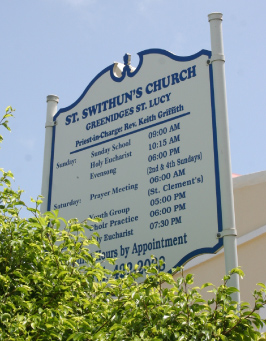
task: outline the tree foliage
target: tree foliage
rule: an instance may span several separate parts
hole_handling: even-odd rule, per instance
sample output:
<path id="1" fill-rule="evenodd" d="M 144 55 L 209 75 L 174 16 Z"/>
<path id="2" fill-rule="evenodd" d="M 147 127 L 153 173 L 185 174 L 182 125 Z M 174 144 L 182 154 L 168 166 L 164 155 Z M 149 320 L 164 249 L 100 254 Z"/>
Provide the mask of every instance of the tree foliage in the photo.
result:
<path id="1" fill-rule="evenodd" d="M 230 275 L 224 277 L 222 285 L 217 287 L 208 282 L 200 288 L 193 286 L 193 275 L 184 275 L 182 269 L 174 269 L 180 272 L 180 276 L 175 280 L 171 274 L 160 272 L 155 257 L 153 264 L 145 269 L 145 275 L 139 274 L 137 265 L 131 273 L 127 267 L 123 271 L 109 271 L 99 260 L 99 255 L 90 251 L 90 245 L 97 244 L 97 235 L 89 225 L 90 219 L 79 223 L 76 218 L 68 221 L 58 216 L 58 210 L 41 214 L 39 208 L 41 197 L 31 201 L 34 207 L 29 207 L 21 200 L 22 190 L 15 191 L 11 189 L 12 173 L 1 170 L 0 187 L 0 332 L 0 340 L 65 340 L 155 340 L 266 340 L 264 336 L 257 330 L 265 324 L 258 314 L 258 310 L 266 304 L 263 295 L 266 291 L 265 284 L 259 284 L 260 288 L 254 292 L 255 304 L 252 309 L 247 302 L 239 306 L 231 298 L 231 294 L 237 289 L 226 286 Z M 0 124 L 9 129 L 7 119 L 13 114 L 10 106 Z M 212 299 L 204 300 L 200 291 L 207 288 L 212 294 Z M 21 208 L 26 208 L 31 214 L 31 218 L 21 218 Z M 231 273 L 243 274 L 240 269 L 234 269 Z M 91 229 L 90 238 L 84 233 Z M 115 259 L 108 259 L 111 264 L 115 263 Z M 170 288 L 164 288 L 163 283 L 167 283 Z M 139 279 L 143 275 L 143 281 L 139 285 Z M 85 262 L 80 265 L 80 258 Z"/>

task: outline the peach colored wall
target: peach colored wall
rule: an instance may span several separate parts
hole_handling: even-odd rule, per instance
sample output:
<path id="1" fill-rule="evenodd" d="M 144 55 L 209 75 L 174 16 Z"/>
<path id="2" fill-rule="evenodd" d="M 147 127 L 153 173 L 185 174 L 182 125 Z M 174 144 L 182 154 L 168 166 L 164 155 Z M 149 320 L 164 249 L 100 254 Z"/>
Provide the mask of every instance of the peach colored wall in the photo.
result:
<path id="1" fill-rule="evenodd" d="M 266 182 L 259 184 L 238 189 L 234 190 L 235 217 L 237 230 L 239 237 L 264 225 L 266 225 Z"/>
<path id="2" fill-rule="evenodd" d="M 265 267 L 266 259 L 266 232 L 263 235 L 252 240 L 246 243 L 239 246 L 238 249 L 239 264 L 244 272 L 245 276 L 243 280 L 240 281 L 240 285 L 241 299 L 243 301 L 253 302 L 253 299 L 251 293 L 256 287 L 256 284 L 260 282 L 266 283 L 266 265 Z"/>
<path id="3" fill-rule="evenodd" d="M 239 238 L 266 225 L 266 172 L 251 174 L 233 179 L 234 187 L 234 202 L 235 208 L 236 226 Z M 259 236 L 251 239 L 238 246 L 238 252 L 239 264 L 245 273 L 244 279 L 240 281 L 240 289 L 241 301 L 247 301 L 252 305 L 254 301 L 252 293 L 256 287 L 256 283 L 261 282 L 266 283 L 266 232 Z M 195 275 L 195 286 L 200 286 L 207 281 L 217 285 L 222 284 L 222 279 L 225 273 L 224 255 L 222 250 L 222 252 L 199 264 L 191 267 L 189 263 L 185 266 L 185 274 L 192 273 Z"/>

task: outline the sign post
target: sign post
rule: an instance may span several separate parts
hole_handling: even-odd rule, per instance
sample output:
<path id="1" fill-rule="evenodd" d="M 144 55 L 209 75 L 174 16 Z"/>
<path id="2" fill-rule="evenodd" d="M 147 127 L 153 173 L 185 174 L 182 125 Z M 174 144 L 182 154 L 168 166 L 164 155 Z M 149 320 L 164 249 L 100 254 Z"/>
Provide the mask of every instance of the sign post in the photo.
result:
<path id="1" fill-rule="evenodd" d="M 232 177 L 230 153 L 227 106 L 225 76 L 225 61 L 223 45 L 222 24 L 222 13 L 210 13 L 208 17 L 210 24 L 212 57 L 211 62 L 213 66 L 213 71 L 214 85 L 217 131 L 218 149 L 220 168 L 221 198 L 223 226 L 223 230 L 220 236 L 224 241 L 224 250 L 226 274 L 228 274 L 230 270 L 237 267 L 238 263 L 236 239 L 237 234 L 235 226 L 234 209 L 232 182 Z M 230 280 L 229 285 L 239 289 L 239 278 L 237 274 L 234 274 Z M 234 293 L 233 298 L 238 302 L 240 302 L 240 293 Z"/>
<path id="2" fill-rule="evenodd" d="M 44 157 L 43 167 L 42 182 L 42 190 L 41 192 L 43 196 L 43 202 L 41 206 L 41 212 L 44 213 L 47 209 L 48 203 L 49 183 L 50 173 L 51 161 L 52 141 L 54 122 L 53 118 L 57 111 L 57 105 L 59 101 L 58 96 L 54 95 L 47 95 L 47 108 L 45 128 L 46 128 L 45 134 Z"/>

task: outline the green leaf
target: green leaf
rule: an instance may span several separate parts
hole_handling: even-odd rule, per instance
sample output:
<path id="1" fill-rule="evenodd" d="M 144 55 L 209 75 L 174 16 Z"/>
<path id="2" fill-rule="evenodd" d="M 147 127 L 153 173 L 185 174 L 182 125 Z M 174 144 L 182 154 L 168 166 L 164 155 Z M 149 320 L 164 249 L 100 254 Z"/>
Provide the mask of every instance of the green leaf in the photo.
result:
<path id="1" fill-rule="evenodd" d="M 102 221 L 102 218 L 96 217 L 94 218 L 87 218 L 87 220 L 94 222 L 96 222 L 97 223 Z"/>
<path id="2" fill-rule="evenodd" d="M 11 315 L 9 313 L 5 313 L 1 315 L 1 320 L 2 322 L 7 321 L 11 319 Z"/>
<path id="3" fill-rule="evenodd" d="M 194 280 L 193 282 L 193 275 L 191 274 L 187 274 L 186 279 L 185 277 L 185 282 L 188 284 L 193 284 Z"/>
<path id="4" fill-rule="evenodd" d="M 209 286 L 214 286 L 212 283 L 208 282 L 206 283 L 204 283 L 201 287 L 201 289 L 203 289 Z"/>
<path id="5" fill-rule="evenodd" d="M 239 268 L 235 268 L 230 271 L 230 275 L 234 274 L 238 274 L 242 279 L 244 276 L 244 274 L 243 270 L 242 270 Z"/>

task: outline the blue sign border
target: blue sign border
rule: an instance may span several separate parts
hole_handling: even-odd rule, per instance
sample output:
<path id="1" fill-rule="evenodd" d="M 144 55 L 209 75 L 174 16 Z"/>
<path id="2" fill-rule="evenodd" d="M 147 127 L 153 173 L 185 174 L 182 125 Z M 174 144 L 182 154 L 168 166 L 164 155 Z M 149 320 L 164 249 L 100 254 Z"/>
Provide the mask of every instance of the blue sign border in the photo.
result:
<path id="1" fill-rule="evenodd" d="M 82 94 L 74 103 L 67 107 L 60 109 L 53 118 L 54 122 L 55 122 L 59 115 L 74 108 L 84 97 L 93 85 L 100 77 L 109 72 L 113 81 L 118 82 L 122 82 L 126 77 L 133 77 L 138 73 L 142 66 L 144 56 L 150 54 L 160 54 L 168 57 L 176 61 L 185 62 L 194 60 L 203 55 L 206 55 L 210 60 L 211 58 L 212 52 L 204 49 L 193 55 L 183 57 L 172 54 L 172 53 L 162 49 L 154 49 L 145 50 L 138 53 L 140 61 L 138 67 L 132 72 L 129 66 L 126 62 L 120 78 L 116 77 L 113 72 L 114 64 L 110 65 L 97 74 L 95 78 L 90 82 Z M 222 232 L 223 228 L 221 198 L 220 183 L 219 164 L 217 140 L 216 115 L 215 104 L 215 99 L 212 64 L 210 62 L 209 67 L 210 89 L 212 116 L 213 140 L 214 166 L 215 172 L 216 189 L 217 211 L 218 232 Z M 183 265 L 196 256 L 207 253 L 212 254 L 216 252 L 223 247 L 223 238 L 219 238 L 217 243 L 212 247 L 207 247 L 194 250 L 185 256 L 172 267 L 173 268 Z M 47 209 L 50 211 L 51 207 L 52 185 L 53 177 L 54 151 L 56 130 L 56 123 L 53 128 L 50 170 L 48 200 Z M 120 136 L 101 143 L 104 143 L 125 136 L 129 134 L 124 134 Z M 191 113 L 187 113 L 171 119 L 178 118 L 185 115 L 189 115 Z M 87 147 L 74 152 L 78 152 L 89 147 Z M 165 122 L 159 122 L 164 124 Z M 171 273 L 171 270 L 167 271 Z M 143 130 L 140 129 L 136 131 Z M 150 126 L 146 128 L 152 127 Z"/>

